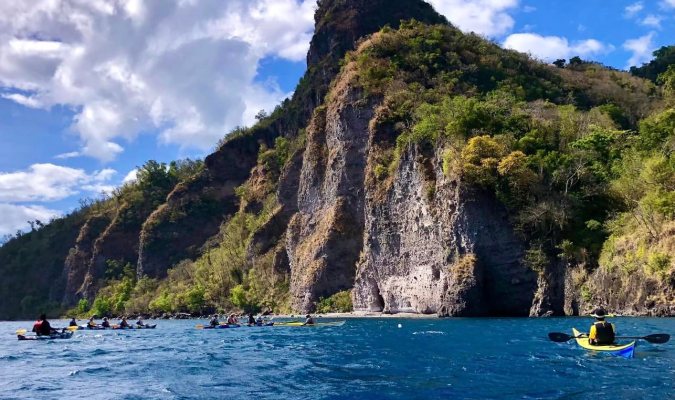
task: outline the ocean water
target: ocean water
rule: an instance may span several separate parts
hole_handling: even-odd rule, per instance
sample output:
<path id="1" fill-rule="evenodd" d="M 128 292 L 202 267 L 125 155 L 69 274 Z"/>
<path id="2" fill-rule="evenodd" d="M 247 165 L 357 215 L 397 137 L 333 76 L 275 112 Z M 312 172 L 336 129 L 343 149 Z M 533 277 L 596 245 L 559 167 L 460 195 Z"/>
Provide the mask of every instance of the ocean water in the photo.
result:
<path id="1" fill-rule="evenodd" d="M 573 341 L 567 344 L 550 343 L 546 334 L 552 331 L 571 332 L 571 327 L 586 328 L 593 322 L 588 318 L 558 318 L 553 319 L 349 319 L 343 327 L 263 327 L 205 331 L 194 329 L 200 321 L 158 321 L 157 330 L 127 331 L 78 331 L 72 339 L 40 342 L 18 342 L 14 330 L 32 327 L 32 322 L 0 322 L 0 399 L 243 399 L 675 399 L 675 344 L 657 345 L 640 342 L 634 360 L 583 352 Z M 619 334 L 642 335 L 654 333 L 675 333 L 675 319 L 615 318 Z"/>

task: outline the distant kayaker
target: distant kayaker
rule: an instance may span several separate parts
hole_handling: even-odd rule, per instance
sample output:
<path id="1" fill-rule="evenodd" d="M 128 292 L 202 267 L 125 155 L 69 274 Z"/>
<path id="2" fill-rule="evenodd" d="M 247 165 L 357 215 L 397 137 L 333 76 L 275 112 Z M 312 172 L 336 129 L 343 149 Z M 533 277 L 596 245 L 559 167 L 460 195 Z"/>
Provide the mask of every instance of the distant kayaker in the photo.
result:
<path id="1" fill-rule="evenodd" d="M 89 320 L 87 324 L 87 325 L 89 328 L 93 328 L 97 327 L 97 325 L 94 319 L 94 316 L 92 316 Z"/>
<path id="2" fill-rule="evenodd" d="M 69 325 L 71 327 L 76 327 L 78 326 L 76 318 L 73 317 L 70 322 Z"/>
<path id="3" fill-rule="evenodd" d="M 42 314 L 36 322 L 33 327 L 32 331 L 37 334 L 37 336 L 47 335 L 51 335 L 52 333 L 56 333 L 56 330 L 52 329 L 50 324 L 47 320 L 46 314 Z"/>
<path id="4" fill-rule="evenodd" d="M 132 328 L 132 326 L 127 322 L 126 317 L 127 316 L 122 316 L 122 318 L 119 323 L 119 326 L 122 328 Z"/>
<path id="5" fill-rule="evenodd" d="M 308 314 L 306 317 L 306 321 L 304 322 L 303 326 L 306 325 L 314 325 L 314 320 L 311 315 Z"/>
<path id="6" fill-rule="evenodd" d="M 214 315 L 212 319 L 211 319 L 209 323 L 211 327 L 215 327 L 219 326 L 220 322 L 219 321 L 217 313 L 216 315 Z"/>
<path id="7" fill-rule="evenodd" d="M 231 314 L 228 318 L 227 323 L 229 325 L 238 325 L 239 323 L 236 317 L 235 318 L 235 314 Z"/>
<path id="8" fill-rule="evenodd" d="M 108 318 L 106 317 L 104 317 L 102 322 L 101 325 L 102 327 L 106 328 L 110 328 L 110 324 Z"/>
<path id="9" fill-rule="evenodd" d="M 248 320 L 248 324 L 250 325 L 254 325 L 256 324 L 256 320 L 253 315 L 254 314 L 249 314 Z"/>
<path id="10" fill-rule="evenodd" d="M 139 317 L 138 321 L 136 323 L 137 326 L 140 327 L 145 327 L 146 325 L 143 321 L 141 317 Z"/>
<path id="11" fill-rule="evenodd" d="M 267 322 L 262 318 L 262 315 L 259 315 L 256 321 L 257 326 L 258 325 L 262 325 Z"/>
<path id="12" fill-rule="evenodd" d="M 589 343 L 592 345 L 610 345 L 614 343 L 615 339 L 615 325 L 605 321 L 607 314 L 605 310 L 600 308 L 595 310 L 595 312 L 590 315 L 596 319 L 595 323 L 591 326 L 589 336 Z"/>

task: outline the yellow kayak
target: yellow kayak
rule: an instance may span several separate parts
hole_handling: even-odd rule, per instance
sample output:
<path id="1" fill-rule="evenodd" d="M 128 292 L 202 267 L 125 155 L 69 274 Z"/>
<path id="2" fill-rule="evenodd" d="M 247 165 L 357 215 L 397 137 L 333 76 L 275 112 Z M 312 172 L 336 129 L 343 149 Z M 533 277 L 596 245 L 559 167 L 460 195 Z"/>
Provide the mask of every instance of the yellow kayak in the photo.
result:
<path id="1" fill-rule="evenodd" d="M 627 358 L 633 358 L 636 342 L 634 341 L 630 343 L 622 345 L 618 344 L 608 345 L 591 345 L 589 342 L 588 335 L 584 333 L 585 337 L 578 338 L 582 333 L 577 330 L 573 328 L 573 333 L 576 338 L 577 344 L 584 349 L 601 352 L 605 352 L 610 354 Z"/>

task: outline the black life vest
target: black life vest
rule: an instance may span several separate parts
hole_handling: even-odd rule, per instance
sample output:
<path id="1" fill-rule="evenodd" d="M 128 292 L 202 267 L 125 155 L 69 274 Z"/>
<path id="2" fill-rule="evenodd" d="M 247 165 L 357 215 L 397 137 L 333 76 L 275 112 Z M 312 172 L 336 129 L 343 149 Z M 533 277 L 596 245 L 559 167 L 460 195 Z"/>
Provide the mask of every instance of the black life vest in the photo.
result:
<path id="1" fill-rule="evenodd" d="M 599 345 L 606 345 L 613 344 L 615 340 L 615 333 L 613 327 L 611 323 L 604 321 L 594 323 L 596 332 L 595 343 Z"/>

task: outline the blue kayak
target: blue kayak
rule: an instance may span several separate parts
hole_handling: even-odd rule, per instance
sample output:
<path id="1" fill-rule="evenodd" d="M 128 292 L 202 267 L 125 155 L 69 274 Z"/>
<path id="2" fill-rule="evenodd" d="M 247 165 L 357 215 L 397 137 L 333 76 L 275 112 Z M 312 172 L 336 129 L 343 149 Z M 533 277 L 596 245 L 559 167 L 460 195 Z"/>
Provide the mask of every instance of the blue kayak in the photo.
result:
<path id="1" fill-rule="evenodd" d="M 219 325 L 214 327 L 210 326 L 204 326 L 200 329 L 208 330 L 219 329 L 228 329 L 239 328 L 242 326 L 240 325 L 230 325 L 224 324 L 226 325 Z"/>
<path id="2" fill-rule="evenodd" d="M 66 339 L 70 339 L 73 335 L 73 331 L 67 331 L 65 332 L 52 334 L 50 335 L 34 336 L 18 335 L 18 340 L 22 341 L 31 340 L 51 340 Z"/>

